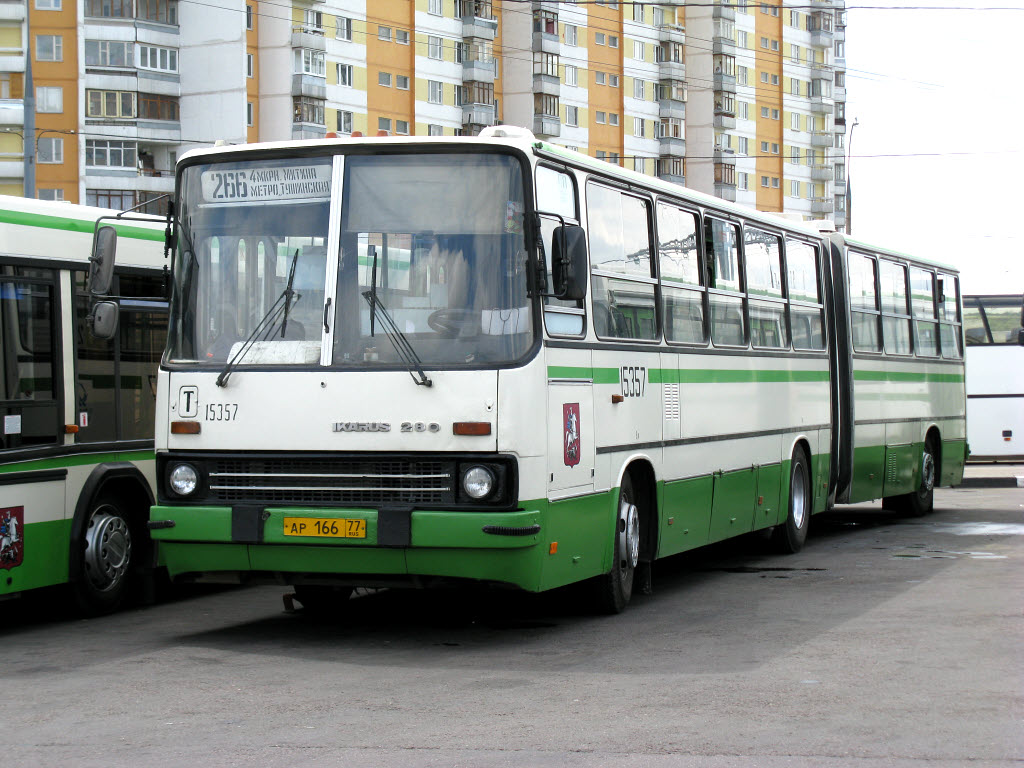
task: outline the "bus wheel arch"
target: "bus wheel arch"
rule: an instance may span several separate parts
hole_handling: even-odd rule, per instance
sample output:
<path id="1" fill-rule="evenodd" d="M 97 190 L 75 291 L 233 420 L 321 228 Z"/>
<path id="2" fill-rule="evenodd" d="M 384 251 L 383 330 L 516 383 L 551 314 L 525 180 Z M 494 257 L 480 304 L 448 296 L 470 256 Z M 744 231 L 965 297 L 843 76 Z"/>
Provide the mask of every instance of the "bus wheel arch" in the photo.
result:
<path id="1" fill-rule="evenodd" d="M 801 550 L 805 542 L 813 510 L 814 486 L 814 474 L 809 443 L 803 437 L 795 442 L 791 456 L 785 520 L 772 530 L 772 543 L 778 551 L 787 554 L 794 554 Z"/>
<path id="2" fill-rule="evenodd" d="M 119 607 L 142 572 L 152 566 L 152 546 L 145 526 L 153 500 L 148 484 L 139 469 L 127 461 L 96 466 L 86 481 L 77 502 L 71 530 L 69 560 L 69 582 L 75 605 L 83 614 L 96 615 L 112 612 Z"/>

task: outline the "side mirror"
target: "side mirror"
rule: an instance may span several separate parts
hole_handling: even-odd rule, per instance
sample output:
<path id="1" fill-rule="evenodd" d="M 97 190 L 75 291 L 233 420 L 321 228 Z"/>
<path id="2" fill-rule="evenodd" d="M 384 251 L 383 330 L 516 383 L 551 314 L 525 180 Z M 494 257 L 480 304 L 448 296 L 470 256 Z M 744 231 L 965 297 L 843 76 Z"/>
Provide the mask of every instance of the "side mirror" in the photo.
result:
<path id="1" fill-rule="evenodd" d="M 89 272 L 88 289 L 93 296 L 103 296 L 109 293 L 115 262 L 117 231 L 113 226 L 102 226 L 95 232 Z"/>
<path id="2" fill-rule="evenodd" d="M 95 337 L 106 340 L 112 339 L 116 333 L 118 321 L 119 309 L 118 304 L 113 301 L 101 301 L 94 304 L 91 317 L 92 325 L 92 332 Z"/>
<path id="3" fill-rule="evenodd" d="M 575 225 L 563 225 L 554 229 L 552 240 L 552 275 L 555 293 L 559 298 L 571 300 L 580 300 L 585 298 L 588 284 L 588 270 L 586 236 L 582 227 Z"/>

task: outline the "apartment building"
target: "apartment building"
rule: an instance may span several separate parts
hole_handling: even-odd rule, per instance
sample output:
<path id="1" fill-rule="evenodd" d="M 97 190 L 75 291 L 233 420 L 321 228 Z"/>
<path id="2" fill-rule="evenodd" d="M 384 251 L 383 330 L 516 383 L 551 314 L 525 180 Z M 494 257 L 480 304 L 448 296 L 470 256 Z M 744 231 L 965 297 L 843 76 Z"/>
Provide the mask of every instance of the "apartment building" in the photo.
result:
<path id="1" fill-rule="evenodd" d="M 481 0 L 284 0 L 0 0 L 0 192 L 19 194 L 33 179 L 36 196 L 116 207 L 160 207 L 153 201 L 170 190 L 175 159 L 188 148 L 222 142 L 320 138 L 332 135 L 467 135 L 501 122 L 529 127 L 539 137 L 623 166 L 762 209 L 843 220 L 845 208 L 845 117 L 844 0 L 813 0 L 793 6 L 741 2 L 712 4 Z"/>

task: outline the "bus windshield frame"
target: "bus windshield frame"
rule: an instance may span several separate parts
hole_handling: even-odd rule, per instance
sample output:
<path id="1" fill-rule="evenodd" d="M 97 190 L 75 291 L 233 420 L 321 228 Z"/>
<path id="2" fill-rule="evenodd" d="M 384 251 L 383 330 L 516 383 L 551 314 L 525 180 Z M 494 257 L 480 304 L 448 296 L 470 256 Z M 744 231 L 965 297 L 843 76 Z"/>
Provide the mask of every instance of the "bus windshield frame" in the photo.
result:
<path id="1" fill-rule="evenodd" d="M 168 368 L 234 368 L 280 369 L 409 370 L 409 354 L 426 369 L 481 369 L 521 365 L 540 349 L 540 307 L 528 277 L 537 262 L 527 225 L 533 210 L 530 161 L 521 151 L 508 147 L 434 145 L 332 148 L 314 153 L 235 152 L 200 156 L 178 168 L 176 240 L 168 345 L 162 365 Z"/>

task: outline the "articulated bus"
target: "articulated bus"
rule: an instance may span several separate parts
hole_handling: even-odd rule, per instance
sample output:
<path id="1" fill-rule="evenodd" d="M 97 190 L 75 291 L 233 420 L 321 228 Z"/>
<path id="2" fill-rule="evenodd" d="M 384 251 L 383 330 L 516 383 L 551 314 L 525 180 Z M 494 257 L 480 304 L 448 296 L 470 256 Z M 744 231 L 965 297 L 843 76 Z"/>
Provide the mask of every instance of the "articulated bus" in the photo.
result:
<path id="1" fill-rule="evenodd" d="M 153 426 L 155 419 L 157 365 L 166 341 L 167 305 L 162 272 L 164 227 L 160 220 L 117 223 L 122 256 L 114 288 L 121 298 L 120 333 L 109 341 L 91 334 L 91 301 L 86 286 L 95 220 L 116 212 L 70 204 L 0 196 L 0 406 L 4 420 L 0 440 L 0 600 L 37 588 L 66 584 L 83 611 L 97 613 L 116 609 L 130 587 L 151 572 L 153 552 L 145 525 L 154 496 Z"/>
<path id="2" fill-rule="evenodd" d="M 965 400 L 957 271 L 740 207 L 537 140 L 525 129 L 494 127 L 475 138 L 346 138 L 195 150 L 182 157 L 177 167 L 169 341 L 158 376 L 156 438 L 158 497 L 149 524 L 163 563 L 176 578 L 289 584 L 307 608 L 346 597 L 353 586 L 430 585 L 459 579 L 540 591 L 586 580 L 601 611 L 620 611 L 636 588 L 647 589 L 652 561 L 755 530 L 769 529 L 781 551 L 801 549 L 811 516 L 839 503 L 876 499 L 915 515 L 930 511 L 934 486 L 961 481 L 965 450 Z"/>
<path id="3" fill-rule="evenodd" d="M 968 439 L 972 461 L 1024 461 L 1024 319 L 1021 294 L 1009 295 L 966 295 L 963 300 L 963 323 L 966 348 L 966 380 L 968 423 Z"/>

